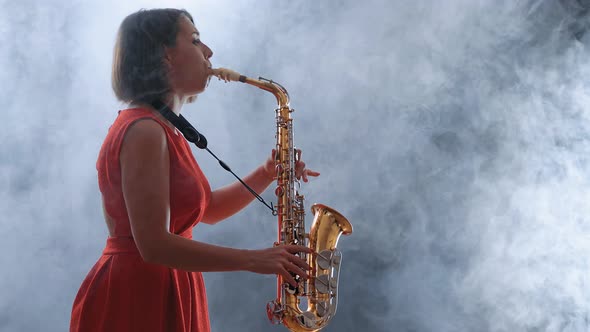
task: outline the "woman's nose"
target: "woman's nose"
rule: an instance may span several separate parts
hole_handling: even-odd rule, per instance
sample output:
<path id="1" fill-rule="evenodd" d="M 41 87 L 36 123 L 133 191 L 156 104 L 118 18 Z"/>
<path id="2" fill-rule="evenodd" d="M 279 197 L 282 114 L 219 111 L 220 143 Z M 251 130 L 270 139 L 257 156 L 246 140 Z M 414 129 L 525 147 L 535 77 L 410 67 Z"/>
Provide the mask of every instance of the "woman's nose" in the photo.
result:
<path id="1" fill-rule="evenodd" d="M 205 56 L 207 60 L 208 59 L 212 57 L 213 56 L 213 52 L 208 46 L 204 44 L 205 48 L 206 48 L 205 52 Z"/>

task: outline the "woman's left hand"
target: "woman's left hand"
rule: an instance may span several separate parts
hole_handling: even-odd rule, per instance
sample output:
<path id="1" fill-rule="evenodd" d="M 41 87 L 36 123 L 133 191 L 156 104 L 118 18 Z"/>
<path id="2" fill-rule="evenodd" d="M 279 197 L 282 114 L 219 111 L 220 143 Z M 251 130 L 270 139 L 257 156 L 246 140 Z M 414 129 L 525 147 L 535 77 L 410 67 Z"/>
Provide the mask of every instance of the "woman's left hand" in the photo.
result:
<path id="1" fill-rule="evenodd" d="M 295 175 L 298 180 L 303 179 L 304 183 L 309 181 L 308 177 L 317 177 L 321 173 L 305 168 L 306 164 L 301 159 L 302 150 L 296 148 L 295 153 L 296 160 L 295 167 Z M 271 179 L 276 179 L 276 149 L 273 149 L 271 155 L 264 164 L 264 168 Z"/>

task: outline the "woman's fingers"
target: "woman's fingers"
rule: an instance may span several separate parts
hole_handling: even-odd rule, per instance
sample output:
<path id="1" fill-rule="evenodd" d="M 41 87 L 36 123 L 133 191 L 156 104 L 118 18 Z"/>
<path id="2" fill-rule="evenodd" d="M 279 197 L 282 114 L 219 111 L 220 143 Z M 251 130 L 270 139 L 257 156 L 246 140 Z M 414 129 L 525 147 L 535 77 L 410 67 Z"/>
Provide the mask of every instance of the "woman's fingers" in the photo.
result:
<path id="1" fill-rule="evenodd" d="M 294 256 L 295 259 L 292 259 L 294 260 L 290 262 L 294 264 L 299 268 L 304 268 L 302 269 L 310 270 L 311 268 L 307 263 L 306 261 L 302 259 L 297 256 Z"/>
<path id="2" fill-rule="evenodd" d="M 313 250 L 307 247 L 298 245 L 284 245 L 283 247 L 289 252 L 293 254 L 300 252 L 311 253 L 313 252 Z"/>
<path id="3" fill-rule="evenodd" d="M 296 173 L 297 179 L 301 179 L 305 182 L 308 182 L 309 180 L 308 176 L 315 177 L 316 177 L 320 175 L 320 173 L 309 169 L 299 169 Z"/>
<path id="4" fill-rule="evenodd" d="M 295 264 L 291 262 L 286 262 L 283 268 L 283 273 L 281 273 L 286 280 L 290 284 L 294 287 L 297 287 L 297 283 L 293 275 L 294 274 L 298 275 L 305 280 L 309 278 L 309 276 L 303 269 L 299 267 Z M 303 263 L 306 265 L 308 264 Z"/>
<path id="5" fill-rule="evenodd" d="M 309 170 L 311 169 L 306 169 L 305 172 L 307 176 L 311 176 L 316 177 L 320 175 L 320 173 L 315 171 Z"/>
<path id="6" fill-rule="evenodd" d="M 280 274 L 282 275 L 284 280 L 294 287 L 297 287 L 297 283 L 293 277 L 290 272 L 289 272 L 285 269 L 283 269 Z"/>
<path id="7" fill-rule="evenodd" d="M 289 263 L 291 263 L 297 266 L 297 268 L 302 268 L 308 270 L 312 269 L 311 268 L 307 263 L 306 261 L 302 259 L 298 256 L 296 254 L 300 252 L 311 253 L 313 252 L 313 250 L 309 248 L 302 246 L 292 245 L 288 245 L 290 246 L 285 246 L 287 250 L 289 253 L 288 259 Z"/>
<path id="8" fill-rule="evenodd" d="M 252 253 L 256 254 L 253 265 L 248 270 L 253 272 L 265 274 L 275 274 L 283 276 L 284 280 L 296 288 L 297 285 L 296 276 L 306 279 L 310 278 L 307 271 L 312 269 L 305 259 L 300 258 L 298 253 L 304 253 L 313 255 L 315 252 L 311 249 L 305 246 L 297 245 L 282 245 L 262 250 L 253 251 Z"/>
<path id="9" fill-rule="evenodd" d="M 305 279 L 308 279 L 308 276 L 306 272 L 302 269 L 296 265 L 290 262 L 287 265 L 289 271 L 296 274 Z"/>
<path id="10" fill-rule="evenodd" d="M 297 180 L 303 180 L 304 182 L 308 182 L 310 177 L 316 177 L 320 175 L 320 173 L 306 168 L 306 163 L 301 160 L 302 150 L 300 149 L 295 149 L 295 161 L 296 159 L 295 168 L 295 176 Z M 277 150 L 273 149 L 271 153 L 271 158 L 266 162 L 277 163 Z M 278 164 L 276 164 L 275 167 L 276 168 Z"/>

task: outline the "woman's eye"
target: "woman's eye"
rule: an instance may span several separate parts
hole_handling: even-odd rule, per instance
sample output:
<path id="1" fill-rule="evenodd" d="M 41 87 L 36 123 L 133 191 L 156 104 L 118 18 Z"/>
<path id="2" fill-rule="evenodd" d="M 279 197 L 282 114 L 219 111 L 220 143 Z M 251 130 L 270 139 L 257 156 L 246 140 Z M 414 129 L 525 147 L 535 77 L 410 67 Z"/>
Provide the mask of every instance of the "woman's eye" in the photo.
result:
<path id="1" fill-rule="evenodd" d="M 201 43 L 202 42 L 198 39 L 194 39 L 196 40 L 193 40 L 193 44 L 197 45 Z"/>

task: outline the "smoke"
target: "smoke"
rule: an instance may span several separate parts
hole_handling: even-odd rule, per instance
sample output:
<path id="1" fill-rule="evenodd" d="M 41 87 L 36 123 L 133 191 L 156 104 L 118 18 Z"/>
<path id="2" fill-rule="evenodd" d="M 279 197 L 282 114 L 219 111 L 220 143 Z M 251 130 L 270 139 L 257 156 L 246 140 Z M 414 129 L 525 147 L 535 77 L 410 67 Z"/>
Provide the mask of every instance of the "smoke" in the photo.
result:
<path id="1" fill-rule="evenodd" d="M 355 232 L 338 243 L 344 255 L 340 278 L 338 314 L 324 331 L 588 331 L 590 323 L 590 220 L 590 159 L 590 119 L 589 2 L 580 0 L 542 1 L 324 1 L 320 2 L 232 1 L 32 1 L 0 2 L 0 83 L 0 99 L 4 104 L 0 170 L 1 226 L 0 331 L 62 331 L 68 328 L 71 304 L 84 277 L 101 253 L 107 235 L 96 180 L 95 160 L 104 135 L 121 107 L 110 90 L 110 66 L 116 30 L 125 16 L 141 8 L 168 7 L 186 8 L 193 15 L 203 40 L 214 50 L 213 63 L 256 77 L 260 75 L 281 82 L 291 94 L 296 141 L 309 167 L 323 174 L 302 187 L 308 207 L 317 201 L 336 208 L 352 222 Z M 274 145 L 274 96 L 252 87 L 212 81 L 208 91 L 182 112 L 209 139 L 209 147 L 242 176 L 262 163 Z M 264 307 L 275 295 L 275 277 L 240 272 L 205 274 L 213 331 L 273 331 L 279 329 L 268 324 Z M 193 233 L 196 240 L 240 248 L 269 248 L 276 237 L 276 220 L 256 201 L 239 214 L 215 226 L 198 225 Z M 234 181 L 211 157 L 195 149 L 194 153 L 214 188 Z M 262 195 L 272 201 L 272 189 Z"/>

